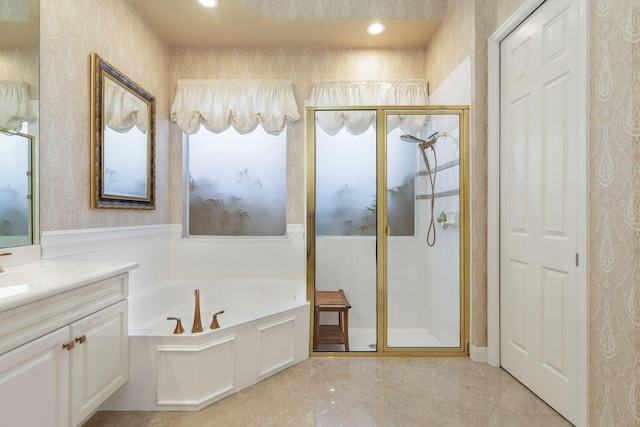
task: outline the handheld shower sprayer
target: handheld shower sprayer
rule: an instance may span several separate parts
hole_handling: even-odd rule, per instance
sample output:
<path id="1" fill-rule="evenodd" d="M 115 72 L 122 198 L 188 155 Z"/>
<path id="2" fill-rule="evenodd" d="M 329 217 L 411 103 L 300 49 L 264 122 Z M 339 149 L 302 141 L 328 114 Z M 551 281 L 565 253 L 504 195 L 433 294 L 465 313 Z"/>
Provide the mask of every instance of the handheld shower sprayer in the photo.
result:
<path id="1" fill-rule="evenodd" d="M 418 144 L 422 149 L 432 148 L 432 146 L 436 143 L 439 138 L 447 136 L 446 133 L 440 134 L 438 131 L 428 136 L 427 141 L 408 134 L 402 135 L 400 137 L 401 141 Z"/>
<path id="2" fill-rule="evenodd" d="M 428 136 L 427 140 L 420 139 L 412 135 L 405 134 L 400 136 L 401 141 L 417 144 L 420 149 L 427 172 L 431 188 L 431 199 L 430 203 L 431 207 L 431 213 L 427 235 L 427 245 L 431 247 L 435 245 L 436 237 L 436 229 L 434 220 L 435 188 L 435 183 L 437 168 L 437 158 L 435 148 L 433 147 L 439 138 L 447 136 L 446 133 L 440 134 L 438 131 Z M 434 165 L 433 172 L 425 151 L 430 147 L 433 153 Z"/>

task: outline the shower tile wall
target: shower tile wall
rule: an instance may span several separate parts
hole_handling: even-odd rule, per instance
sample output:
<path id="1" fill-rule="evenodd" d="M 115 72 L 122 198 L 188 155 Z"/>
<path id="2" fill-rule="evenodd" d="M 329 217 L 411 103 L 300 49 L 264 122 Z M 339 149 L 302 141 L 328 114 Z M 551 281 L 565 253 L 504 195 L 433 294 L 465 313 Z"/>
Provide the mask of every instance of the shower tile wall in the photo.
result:
<path id="1" fill-rule="evenodd" d="M 334 290 L 343 289 L 352 307 L 349 313 L 349 328 L 376 329 L 376 242 L 375 237 L 316 237 L 316 290 Z M 336 323 L 337 316 L 333 313 L 322 313 L 321 324 Z"/>

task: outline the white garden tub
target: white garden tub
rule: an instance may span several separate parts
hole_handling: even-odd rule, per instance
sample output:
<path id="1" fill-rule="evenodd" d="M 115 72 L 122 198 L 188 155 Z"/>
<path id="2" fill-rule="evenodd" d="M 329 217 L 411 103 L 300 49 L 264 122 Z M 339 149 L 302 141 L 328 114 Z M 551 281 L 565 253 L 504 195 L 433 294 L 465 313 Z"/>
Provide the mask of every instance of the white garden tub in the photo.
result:
<path id="1" fill-rule="evenodd" d="M 304 283 L 280 280 L 238 280 L 190 279 L 166 281 L 129 297 L 129 381 L 101 408 L 119 410 L 198 410 L 224 397 L 236 392 L 307 358 L 309 353 L 309 305 L 303 292 Z M 194 314 L 194 289 L 200 290 L 200 305 L 203 333 L 191 333 Z M 179 335 L 173 334 L 176 322 L 167 320 L 166 317 L 181 317 L 185 332 Z M 224 314 L 218 315 L 219 329 L 209 330 L 212 314 L 222 310 Z"/>

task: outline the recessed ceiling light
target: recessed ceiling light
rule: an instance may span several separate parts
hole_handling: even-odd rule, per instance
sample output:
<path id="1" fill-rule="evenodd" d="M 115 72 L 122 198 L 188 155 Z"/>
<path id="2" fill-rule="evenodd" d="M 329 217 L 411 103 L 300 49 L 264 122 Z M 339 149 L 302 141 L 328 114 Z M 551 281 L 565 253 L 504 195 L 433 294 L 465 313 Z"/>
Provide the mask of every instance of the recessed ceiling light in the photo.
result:
<path id="1" fill-rule="evenodd" d="M 203 6 L 209 8 L 213 8 L 218 6 L 218 0 L 197 0 L 198 3 Z"/>
<path id="2" fill-rule="evenodd" d="M 377 23 L 370 24 L 367 29 L 368 34 L 378 34 L 382 33 L 385 29 L 385 27 L 382 23 L 376 22 Z"/>

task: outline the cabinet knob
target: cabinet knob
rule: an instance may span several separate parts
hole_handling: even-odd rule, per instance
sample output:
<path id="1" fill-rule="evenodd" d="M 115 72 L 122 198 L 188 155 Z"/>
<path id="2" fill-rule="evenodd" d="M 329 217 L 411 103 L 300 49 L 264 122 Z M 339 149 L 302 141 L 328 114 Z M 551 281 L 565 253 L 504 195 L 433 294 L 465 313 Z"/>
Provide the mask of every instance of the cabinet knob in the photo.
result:
<path id="1" fill-rule="evenodd" d="M 62 345 L 63 349 L 65 349 L 69 351 L 73 349 L 75 345 L 73 341 L 68 341 L 70 342 L 65 343 Z"/>
<path id="2" fill-rule="evenodd" d="M 86 335 L 81 335 L 83 336 L 77 337 L 75 338 L 75 342 L 78 342 L 80 344 L 84 343 L 86 340 Z"/>

